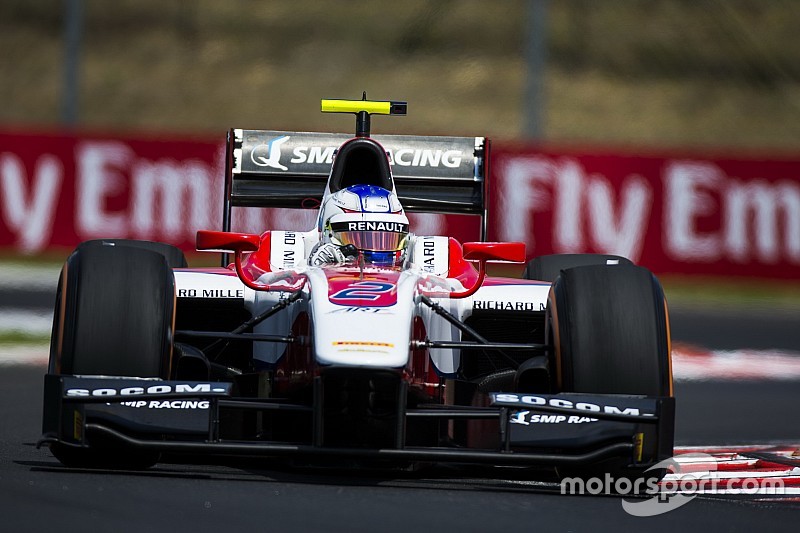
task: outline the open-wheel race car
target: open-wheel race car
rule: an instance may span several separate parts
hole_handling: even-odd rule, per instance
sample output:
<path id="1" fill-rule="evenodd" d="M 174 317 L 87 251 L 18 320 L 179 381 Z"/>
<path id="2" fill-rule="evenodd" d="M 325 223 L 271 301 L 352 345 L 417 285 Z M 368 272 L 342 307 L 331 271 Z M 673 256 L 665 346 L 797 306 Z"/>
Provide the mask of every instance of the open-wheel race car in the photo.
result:
<path id="1" fill-rule="evenodd" d="M 198 231 L 197 250 L 222 252 L 220 268 L 188 268 L 183 252 L 168 244 L 116 239 L 92 240 L 79 245 L 63 266 L 56 301 L 49 366 L 45 381 L 42 443 L 67 466 L 149 467 L 163 455 L 285 457 L 308 464 L 417 464 L 445 462 L 558 468 L 561 472 L 604 471 L 636 476 L 672 454 L 674 418 L 667 305 L 660 284 L 648 270 L 618 256 L 590 254 L 542 256 L 529 261 L 522 279 L 487 276 L 488 261 L 526 262 L 523 243 L 460 242 L 446 236 L 413 234 L 406 212 L 479 215 L 482 240 L 486 237 L 489 141 L 482 137 L 370 136 L 370 115 L 406 114 L 406 103 L 361 100 L 323 100 L 322 110 L 356 114 L 356 135 L 232 129 L 229 133 L 222 231 Z M 233 207 L 301 207 L 319 206 L 316 226 L 308 231 L 267 231 L 260 235 L 230 232 Z"/>

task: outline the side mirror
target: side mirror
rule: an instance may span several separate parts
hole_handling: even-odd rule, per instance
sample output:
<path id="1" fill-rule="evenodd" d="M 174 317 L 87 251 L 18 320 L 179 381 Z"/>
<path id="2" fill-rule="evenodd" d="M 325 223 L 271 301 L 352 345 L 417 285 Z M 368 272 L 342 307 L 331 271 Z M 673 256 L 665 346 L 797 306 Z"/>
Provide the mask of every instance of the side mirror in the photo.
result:
<path id="1" fill-rule="evenodd" d="M 239 254 L 247 252 L 253 252 L 259 249 L 261 240 L 260 236 L 253 234 L 203 230 L 199 230 L 196 235 L 196 247 L 198 251 L 231 252 Z"/>
<path id="2" fill-rule="evenodd" d="M 228 232 L 204 230 L 199 230 L 196 235 L 196 247 L 198 251 L 208 251 L 234 253 L 235 259 L 234 263 L 237 275 L 244 285 L 254 290 L 262 291 L 279 290 L 287 292 L 296 292 L 302 288 L 304 283 L 296 287 L 275 287 L 255 281 L 243 271 L 242 254 L 259 250 L 261 242 L 261 237 L 255 234 Z"/>
<path id="3" fill-rule="evenodd" d="M 464 259 L 472 261 L 505 261 L 521 263 L 525 261 L 525 244 L 521 242 L 468 242 L 463 244 L 463 253 Z"/>
<path id="4" fill-rule="evenodd" d="M 482 286 L 486 273 L 486 261 L 505 261 L 521 263 L 525 261 L 525 244 L 520 242 L 469 242 L 462 245 L 464 260 L 475 261 L 479 261 L 478 272 L 478 278 L 475 284 L 470 288 L 460 292 L 450 292 L 450 298 L 464 298 L 473 295 Z"/>

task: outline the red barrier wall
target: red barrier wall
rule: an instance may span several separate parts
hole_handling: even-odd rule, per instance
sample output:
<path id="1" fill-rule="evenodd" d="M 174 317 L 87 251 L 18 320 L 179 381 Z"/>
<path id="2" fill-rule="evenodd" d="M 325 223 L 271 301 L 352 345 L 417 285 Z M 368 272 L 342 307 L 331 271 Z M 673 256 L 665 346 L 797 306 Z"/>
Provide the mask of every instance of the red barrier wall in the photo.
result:
<path id="1" fill-rule="evenodd" d="M 600 252 L 621 254 L 660 273 L 756 276 L 774 278 L 800 278 L 800 159 L 708 158 L 561 151 L 494 144 L 491 164 L 490 239 L 526 241 L 529 257 L 551 253 Z M 70 249 L 83 240 L 101 237 L 118 237 L 166 241 L 193 250 L 195 230 L 221 228 L 224 159 L 221 141 L 0 132 L 0 249 L 32 254 L 53 248 Z M 235 230 L 260 232 L 266 229 L 311 229 L 316 211 L 234 209 Z M 478 238 L 478 224 L 474 216 L 412 215 L 412 227 L 417 234 L 448 234 L 464 241 Z"/>
<path id="2" fill-rule="evenodd" d="M 800 278 L 800 160 L 712 159 L 614 154 L 568 153 L 495 146 L 492 171 L 494 198 L 490 225 L 497 240 L 521 240 L 527 243 L 529 256 L 551 253 L 597 252 L 623 255 L 659 273 L 669 273 L 796 278 Z"/>
<path id="3" fill-rule="evenodd" d="M 125 237 L 165 241 L 188 246 L 193 240 L 193 226 L 219 227 L 221 218 L 222 150 L 219 143 L 197 141 L 130 139 L 77 136 L 0 133 L 0 247 L 13 247 L 23 253 L 36 253 L 51 247 L 71 248 L 83 240 L 101 237 Z"/>
<path id="4" fill-rule="evenodd" d="M 0 247 L 31 255 L 55 247 L 71 249 L 81 241 L 96 238 L 130 238 L 168 242 L 192 251 L 196 229 L 221 229 L 224 173 L 224 142 L 196 140 L 157 139 L 4 133 L 0 132 Z M 232 229 L 242 231 L 260 232 L 268 229 L 308 230 L 314 227 L 317 210 L 234 208 Z M 410 215 L 413 226 L 418 234 L 448 234 L 463 240 L 478 240 L 480 223 L 476 217 L 431 215 Z"/>

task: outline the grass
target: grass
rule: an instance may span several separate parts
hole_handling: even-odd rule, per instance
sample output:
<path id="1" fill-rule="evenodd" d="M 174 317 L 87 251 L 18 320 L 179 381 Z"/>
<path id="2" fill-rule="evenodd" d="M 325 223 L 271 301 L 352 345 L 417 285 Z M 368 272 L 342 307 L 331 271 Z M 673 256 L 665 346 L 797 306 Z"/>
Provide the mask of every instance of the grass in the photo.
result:
<path id="1" fill-rule="evenodd" d="M 676 308 L 717 309 L 721 310 L 743 308 L 800 313 L 800 280 L 781 280 L 746 278 L 734 278 L 664 275 L 659 278 L 670 306 Z M 523 265 L 513 265 L 489 264 L 487 270 L 490 275 L 517 278 L 522 276 Z"/>
<path id="2" fill-rule="evenodd" d="M 770 311 L 800 314 L 800 280 L 762 280 L 750 279 L 661 276 L 660 279 L 669 303 L 673 307 L 703 309 L 711 309 L 723 311 L 727 309 L 747 309 L 751 311 Z"/>
<path id="3" fill-rule="evenodd" d="M 15 268 L 36 267 L 41 267 L 55 270 L 57 271 L 65 261 L 71 251 L 67 249 L 52 249 L 36 255 L 24 255 L 8 252 L 0 252 L 0 267 L 11 267 Z M 220 262 L 219 258 L 219 254 L 213 253 L 186 252 L 187 261 L 193 267 L 210 267 L 219 266 Z"/>
<path id="4" fill-rule="evenodd" d="M 28 346 L 41 345 L 47 345 L 50 341 L 50 334 L 43 335 L 39 334 L 32 334 L 15 331 L 0 331 L 0 348 L 4 345 L 13 345 L 17 346 L 22 345 Z"/>
<path id="5" fill-rule="evenodd" d="M 385 1 L 357 0 L 334 4 L 311 0 L 231 1 L 197 0 L 166 3 L 155 0 L 86 1 L 80 84 L 80 127 L 92 129 L 176 132 L 217 137 L 230 127 L 300 130 L 351 130 L 352 118 L 324 116 L 317 112 L 320 97 L 354 98 L 366 89 L 372 98 L 409 100 L 409 117 L 376 121 L 375 130 L 390 133 L 485 135 L 510 142 L 524 138 L 526 1 L 434 0 Z M 597 2 L 589 0 L 549 2 L 547 64 L 544 73 L 543 140 L 556 143 L 797 151 L 800 141 L 800 47 L 795 46 L 800 4 L 791 0 L 738 0 Z M 0 108 L 0 125 L 57 126 L 63 61 L 60 0 L 5 0 L 0 7 L 0 99 L 11 104 Z"/>
<path id="6" fill-rule="evenodd" d="M 70 252 L 65 249 L 50 249 L 35 255 L 25 255 L 19 254 L 6 250 L 0 251 L 0 265 L 8 267 L 42 266 L 56 268 L 62 264 L 66 259 Z"/>

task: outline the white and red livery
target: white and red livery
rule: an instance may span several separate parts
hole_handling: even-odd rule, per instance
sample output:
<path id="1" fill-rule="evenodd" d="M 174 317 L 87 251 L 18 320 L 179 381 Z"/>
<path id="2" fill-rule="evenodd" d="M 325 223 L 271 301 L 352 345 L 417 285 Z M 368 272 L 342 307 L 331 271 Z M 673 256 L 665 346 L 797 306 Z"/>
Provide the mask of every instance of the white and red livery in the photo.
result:
<path id="1" fill-rule="evenodd" d="M 326 204 L 337 192 L 355 185 L 382 187 L 400 199 L 378 223 L 393 224 L 400 210 L 480 216 L 482 240 L 486 234 L 488 140 L 480 137 L 369 136 L 371 114 L 405 114 L 405 103 L 325 100 L 323 110 L 357 114 L 356 136 L 235 129 L 229 132 L 223 231 L 198 231 L 197 249 L 224 252 L 218 268 L 189 268 L 180 252 L 164 244 L 114 240 L 91 241 L 77 248 L 62 271 L 45 393 L 44 442 L 66 465 L 153 464 L 162 452 L 304 457 L 310 461 L 347 457 L 368 464 L 376 460 L 400 463 L 442 461 L 542 467 L 548 464 L 570 472 L 583 468 L 638 474 L 672 454 L 674 413 L 667 311 L 660 285 L 649 271 L 615 255 L 542 256 L 529 262 L 522 279 L 487 276 L 487 261 L 526 262 L 524 244 L 475 241 L 463 244 L 446 236 L 408 234 L 396 264 L 374 264 L 360 251 L 342 264 L 309 265 L 309 254 L 319 244 Z M 321 208 L 316 227 L 248 234 L 231 231 L 231 211 L 238 207 Z M 335 209 L 353 212 L 344 200 Z"/>

